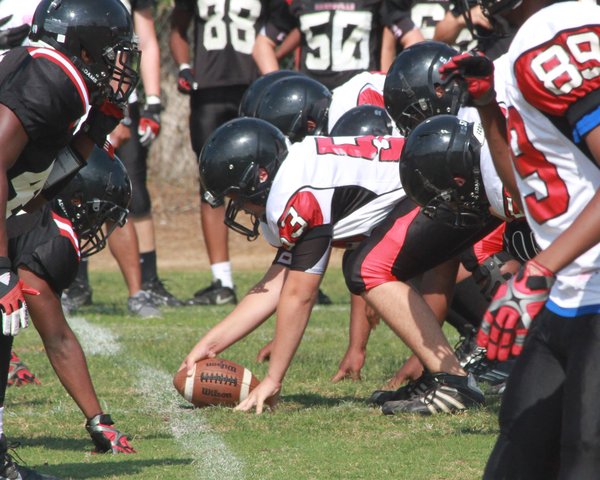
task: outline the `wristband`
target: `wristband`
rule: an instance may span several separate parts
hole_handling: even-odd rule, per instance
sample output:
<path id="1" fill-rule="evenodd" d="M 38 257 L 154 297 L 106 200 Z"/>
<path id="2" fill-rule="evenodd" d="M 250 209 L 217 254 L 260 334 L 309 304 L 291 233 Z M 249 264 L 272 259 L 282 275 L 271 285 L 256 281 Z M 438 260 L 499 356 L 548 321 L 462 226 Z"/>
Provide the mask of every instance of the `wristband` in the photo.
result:
<path id="1" fill-rule="evenodd" d="M 146 105 L 159 105 L 161 104 L 161 100 L 159 96 L 157 95 L 147 95 L 145 101 Z"/>
<path id="2" fill-rule="evenodd" d="M 190 64 L 186 63 L 181 63 L 179 66 L 179 71 L 181 71 L 187 69 L 191 69 L 191 68 Z"/>

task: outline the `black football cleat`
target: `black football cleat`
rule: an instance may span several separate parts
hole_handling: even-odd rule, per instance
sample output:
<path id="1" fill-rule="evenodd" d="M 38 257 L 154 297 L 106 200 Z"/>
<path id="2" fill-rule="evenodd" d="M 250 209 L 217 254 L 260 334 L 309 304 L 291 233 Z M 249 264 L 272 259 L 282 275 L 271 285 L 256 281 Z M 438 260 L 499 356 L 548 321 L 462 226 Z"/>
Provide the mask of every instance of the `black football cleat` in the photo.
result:
<path id="1" fill-rule="evenodd" d="M 417 394 L 407 400 L 390 401 L 383 404 L 382 411 L 385 415 L 393 415 L 401 413 L 414 413 L 424 415 L 431 415 L 441 413 L 455 413 L 485 405 L 485 396 L 477 385 L 474 377 L 470 374 L 466 376 L 460 376 L 443 373 L 430 374 L 428 379 L 429 387 L 426 391 Z"/>
<path id="2" fill-rule="evenodd" d="M 190 305 L 214 305 L 237 304 L 237 299 L 235 289 L 222 286 L 221 280 L 214 280 L 210 286 L 195 292 L 193 298 L 186 302 Z"/>
<path id="3" fill-rule="evenodd" d="M 407 400 L 414 396 L 424 392 L 430 387 L 430 374 L 424 373 L 422 376 L 415 380 L 413 380 L 396 390 L 375 390 L 371 395 L 367 401 L 368 405 L 381 406 L 387 402 L 394 401 Z"/>
<path id="4" fill-rule="evenodd" d="M 151 295 L 153 301 L 156 306 L 171 306 L 175 307 L 185 305 L 182 301 L 178 299 L 170 292 L 166 288 L 163 282 L 157 277 L 156 277 L 142 284 L 142 289 Z"/>

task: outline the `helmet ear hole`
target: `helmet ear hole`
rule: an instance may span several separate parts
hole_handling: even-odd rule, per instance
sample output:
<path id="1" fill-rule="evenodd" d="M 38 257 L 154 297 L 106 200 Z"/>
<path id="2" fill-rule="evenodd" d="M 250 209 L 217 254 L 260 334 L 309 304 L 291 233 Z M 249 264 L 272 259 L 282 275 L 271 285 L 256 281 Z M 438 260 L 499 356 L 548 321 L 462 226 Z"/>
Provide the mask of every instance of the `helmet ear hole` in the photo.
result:
<path id="1" fill-rule="evenodd" d="M 458 176 L 454 176 L 453 179 L 456 184 L 460 187 L 462 188 L 466 183 L 467 181 L 464 177 Z"/>
<path id="2" fill-rule="evenodd" d="M 263 167 L 259 167 L 258 174 L 258 179 L 259 183 L 265 183 L 269 178 L 269 174 L 267 170 Z"/>

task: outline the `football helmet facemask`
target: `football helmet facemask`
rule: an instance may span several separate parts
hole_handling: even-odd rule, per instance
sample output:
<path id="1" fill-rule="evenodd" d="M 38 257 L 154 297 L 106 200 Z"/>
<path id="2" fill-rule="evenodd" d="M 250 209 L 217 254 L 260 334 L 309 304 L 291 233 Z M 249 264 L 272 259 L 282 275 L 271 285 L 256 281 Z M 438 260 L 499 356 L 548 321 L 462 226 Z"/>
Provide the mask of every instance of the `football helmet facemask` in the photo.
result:
<path id="1" fill-rule="evenodd" d="M 208 138 L 199 156 L 200 179 L 204 192 L 204 200 L 212 206 L 218 206 L 226 195 L 230 197 L 225 216 L 225 223 L 228 227 L 252 240 L 257 239 L 260 219 L 251 213 L 251 229 L 236 220 L 236 216 L 247 202 L 265 207 L 272 182 L 279 167 L 287 154 L 287 142 L 285 137 L 276 127 L 265 121 L 254 118 L 242 117 L 228 122 L 216 129 Z"/>
<path id="2" fill-rule="evenodd" d="M 238 113 L 240 117 L 246 116 L 250 117 L 254 117 L 262 95 L 267 88 L 278 80 L 291 76 L 300 75 L 304 75 L 301 73 L 296 71 L 283 69 L 271 72 L 257 78 L 245 91 L 240 102 Z"/>
<path id="3" fill-rule="evenodd" d="M 128 214 L 128 208 L 131 197 L 131 183 L 123 163 L 111 152 L 94 146 L 85 166 L 75 175 L 53 200 L 53 209 L 62 216 L 70 220 L 79 238 L 81 257 L 87 257 L 96 253 L 104 248 L 108 237 L 116 227 L 124 225 Z M 102 227 L 106 222 L 105 232 Z"/>
<path id="4" fill-rule="evenodd" d="M 453 57 L 458 54 L 456 50 L 444 43 L 435 41 L 423 41 L 409 47 L 398 54 L 387 73 L 384 85 L 384 102 L 387 110 L 402 134 L 406 136 L 413 128 L 424 120 L 434 115 L 443 114 L 455 115 L 464 101 L 464 92 L 456 82 L 452 82 L 447 85 L 441 78 L 439 68 Z"/>
<path id="5" fill-rule="evenodd" d="M 303 75 L 296 75 L 283 78 L 273 83 L 263 92 L 255 113 L 255 117 L 266 121 L 277 127 L 293 143 L 300 141 L 307 135 L 326 135 L 329 106 L 331 102 L 332 94 L 322 83 Z"/>
<path id="6" fill-rule="evenodd" d="M 132 18 L 123 4 L 118 0 L 42 0 L 36 9 L 33 18 L 30 36 L 32 41 L 42 41 L 67 56 L 82 74 L 92 94 L 93 99 L 106 100 L 123 105 L 138 83 L 139 78 L 138 74 L 140 55 L 134 35 Z"/>
<path id="7" fill-rule="evenodd" d="M 480 152 L 484 139 L 483 127 L 477 123 L 470 123 L 451 115 L 439 115 L 426 120 L 416 127 L 407 137 L 400 159 L 400 175 L 402 184 L 408 196 L 422 207 L 423 214 L 458 228 L 468 228 L 480 226 L 489 218 L 489 206 L 481 174 L 480 163 Z"/>
<path id="8" fill-rule="evenodd" d="M 386 135 L 392 135 L 394 132 L 394 127 L 392 119 L 384 108 L 377 106 L 367 104 L 358 106 L 352 108 L 343 114 L 337 121 L 330 132 L 330 136 L 356 136 L 373 135 L 377 136 Z"/>

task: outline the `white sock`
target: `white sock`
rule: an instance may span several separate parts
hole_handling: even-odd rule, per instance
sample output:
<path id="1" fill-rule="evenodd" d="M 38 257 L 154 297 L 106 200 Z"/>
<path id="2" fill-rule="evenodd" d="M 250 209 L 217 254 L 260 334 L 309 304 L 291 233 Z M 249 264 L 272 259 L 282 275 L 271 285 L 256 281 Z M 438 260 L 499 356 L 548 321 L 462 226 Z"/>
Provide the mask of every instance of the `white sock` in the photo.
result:
<path id="1" fill-rule="evenodd" d="M 4 407 L 0 407 L 0 436 L 3 432 L 3 417 Z"/>
<path id="2" fill-rule="evenodd" d="M 211 269 L 213 280 L 220 280 L 223 287 L 234 288 L 232 273 L 231 262 L 227 261 L 228 262 L 224 262 L 216 263 L 211 265 Z"/>

